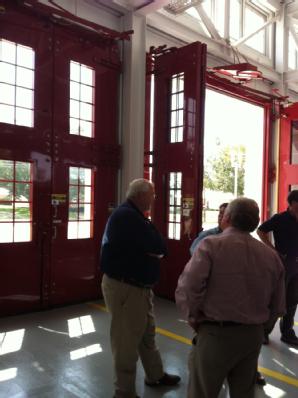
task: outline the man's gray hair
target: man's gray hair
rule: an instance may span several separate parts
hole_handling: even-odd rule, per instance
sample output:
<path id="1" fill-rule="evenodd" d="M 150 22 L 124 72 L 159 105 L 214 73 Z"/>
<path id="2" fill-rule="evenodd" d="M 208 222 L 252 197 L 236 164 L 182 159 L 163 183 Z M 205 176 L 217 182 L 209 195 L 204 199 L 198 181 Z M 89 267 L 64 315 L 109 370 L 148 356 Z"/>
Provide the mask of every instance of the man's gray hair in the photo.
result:
<path id="1" fill-rule="evenodd" d="M 248 232 L 253 232 L 259 224 L 259 208 L 257 203 L 253 200 L 245 197 L 241 197 L 234 200 L 230 203 L 225 211 L 225 215 L 229 217 L 230 224 L 234 227 L 240 230 Z"/>
<path id="2" fill-rule="evenodd" d="M 150 187 L 154 186 L 152 182 L 148 180 L 143 178 L 139 178 L 132 181 L 130 183 L 126 193 L 126 197 L 127 199 L 134 198 L 140 193 L 147 192 L 149 191 Z"/>

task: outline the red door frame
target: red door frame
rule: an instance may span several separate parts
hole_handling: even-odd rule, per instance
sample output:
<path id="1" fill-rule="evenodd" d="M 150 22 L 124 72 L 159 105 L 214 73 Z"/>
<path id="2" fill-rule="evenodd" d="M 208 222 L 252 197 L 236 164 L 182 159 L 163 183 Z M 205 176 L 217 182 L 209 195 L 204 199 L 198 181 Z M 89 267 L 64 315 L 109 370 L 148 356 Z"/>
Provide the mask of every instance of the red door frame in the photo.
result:
<path id="1" fill-rule="evenodd" d="M 291 164 L 291 154 L 292 124 L 298 121 L 298 103 L 294 103 L 288 107 L 281 110 L 280 127 L 279 152 L 279 169 L 278 192 L 278 212 L 284 211 L 287 207 L 287 197 L 290 190 L 290 186 L 294 184 L 297 185 L 298 183 L 298 164 Z"/>
<path id="2" fill-rule="evenodd" d="M 207 71 L 206 78 L 206 87 L 215 91 L 246 102 L 263 107 L 264 111 L 264 120 L 263 129 L 264 133 L 263 138 L 263 162 L 262 207 L 260 210 L 260 217 L 262 221 L 268 218 L 270 214 L 270 205 L 269 201 L 270 189 L 270 185 L 274 180 L 275 177 L 272 178 L 273 162 L 271 157 L 272 135 L 272 127 L 274 108 L 274 102 L 277 98 L 275 96 L 268 94 L 231 82 L 224 78 L 220 78 Z"/>

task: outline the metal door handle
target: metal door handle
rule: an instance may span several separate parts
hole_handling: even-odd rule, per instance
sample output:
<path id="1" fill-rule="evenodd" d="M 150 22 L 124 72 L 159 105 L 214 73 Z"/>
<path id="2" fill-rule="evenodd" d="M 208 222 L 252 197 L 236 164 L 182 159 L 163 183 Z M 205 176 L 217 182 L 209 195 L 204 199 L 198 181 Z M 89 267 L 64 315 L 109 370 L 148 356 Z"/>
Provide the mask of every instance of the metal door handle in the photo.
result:
<path id="1" fill-rule="evenodd" d="M 53 232 L 52 239 L 56 239 L 57 237 L 57 229 L 56 225 L 53 225 Z"/>
<path id="2" fill-rule="evenodd" d="M 55 205 L 54 206 L 53 218 L 56 218 L 57 216 L 58 211 L 58 207 L 59 206 Z"/>

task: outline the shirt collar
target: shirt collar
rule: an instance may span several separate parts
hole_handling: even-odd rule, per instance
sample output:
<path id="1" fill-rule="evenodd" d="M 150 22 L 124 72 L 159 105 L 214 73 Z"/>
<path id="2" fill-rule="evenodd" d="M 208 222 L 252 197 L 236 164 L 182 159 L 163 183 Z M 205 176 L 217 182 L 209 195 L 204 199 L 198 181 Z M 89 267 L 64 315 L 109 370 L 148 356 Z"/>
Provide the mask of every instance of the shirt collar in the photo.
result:
<path id="1" fill-rule="evenodd" d="M 126 203 L 128 203 L 128 205 L 134 209 L 147 220 L 148 220 L 140 210 L 134 203 L 134 202 L 129 199 L 128 200 L 127 198 Z"/>
<path id="2" fill-rule="evenodd" d="M 225 234 L 237 233 L 240 234 L 251 234 L 247 231 L 243 231 L 239 229 L 232 226 L 227 227 L 222 233 Z"/>

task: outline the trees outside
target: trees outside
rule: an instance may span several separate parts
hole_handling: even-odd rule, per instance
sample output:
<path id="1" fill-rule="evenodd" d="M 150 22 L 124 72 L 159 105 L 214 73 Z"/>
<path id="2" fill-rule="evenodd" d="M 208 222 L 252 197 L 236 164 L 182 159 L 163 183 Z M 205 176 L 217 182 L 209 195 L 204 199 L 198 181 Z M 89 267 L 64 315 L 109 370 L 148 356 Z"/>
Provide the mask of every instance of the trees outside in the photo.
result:
<path id="1" fill-rule="evenodd" d="M 29 162 L 21 162 L 9 160 L 0 160 L 0 220 L 11 221 L 13 220 L 24 221 L 30 220 L 31 214 L 29 201 L 30 203 L 31 173 L 31 166 Z"/>
<path id="2" fill-rule="evenodd" d="M 0 180 L 1 196 L 1 200 L 12 201 L 14 195 L 14 200 L 29 201 L 30 189 L 30 162 L 16 162 L 8 160 L 0 160 Z"/>
<path id="3" fill-rule="evenodd" d="M 245 161 L 245 147 L 242 145 L 232 147 L 230 146 L 221 148 L 217 154 L 208 158 L 204 170 L 204 188 L 215 191 L 219 191 L 227 193 L 234 193 L 236 197 L 244 194 Z"/>

